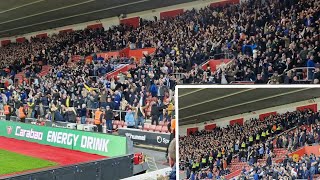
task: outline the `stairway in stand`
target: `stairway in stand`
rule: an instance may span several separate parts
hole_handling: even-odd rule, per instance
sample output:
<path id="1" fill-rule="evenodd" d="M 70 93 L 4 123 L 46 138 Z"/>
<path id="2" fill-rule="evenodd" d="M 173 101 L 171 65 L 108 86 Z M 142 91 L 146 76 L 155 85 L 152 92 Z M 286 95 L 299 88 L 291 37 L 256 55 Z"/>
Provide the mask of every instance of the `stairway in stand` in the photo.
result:
<path id="1" fill-rule="evenodd" d="M 42 70 L 38 75 L 42 77 L 42 76 L 46 76 L 49 72 L 51 70 L 51 66 L 50 65 L 46 65 L 42 67 Z"/>
<path id="2" fill-rule="evenodd" d="M 19 83 L 20 82 L 21 82 L 25 75 L 25 71 L 21 71 L 23 72 L 19 72 L 19 73 L 15 75 L 15 79 L 17 79 Z"/>
<path id="3" fill-rule="evenodd" d="M 245 168 L 248 170 L 249 170 L 249 166 L 247 162 L 241 162 L 237 161 L 239 160 L 238 158 L 234 158 L 228 168 L 229 168 L 230 172 L 231 172 L 230 174 L 226 176 L 228 180 L 229 179 L 235 177 L 239 175 L 240 175 L 241 171 Z M 288 152 L 286 149 L 282 148 L 276 148 L 275 147 L 274 152 L 275 157 L 273 158 L 272 159 L 273 163 L 278 163 L 284 160 L 286 154 L 288 154 Z M 260 165 L 265 165 L 266 163 L 266 157 L 262 158 L 264 159 L 259 159 L 258 161 Z"/>
<path id="4" fill-rule="evenodd" d="M 46 65 L 42 67 L 42 71 L 39 73 L 37 74 L 40 76 L 46 76 L 48 74 L 52 67 L 48 65 Z M 19 83 L 23 81 L 22 80 L 25 76 L 25 71 L 23 71 L 15 75 L 15 79 L 17 79 Z"/>

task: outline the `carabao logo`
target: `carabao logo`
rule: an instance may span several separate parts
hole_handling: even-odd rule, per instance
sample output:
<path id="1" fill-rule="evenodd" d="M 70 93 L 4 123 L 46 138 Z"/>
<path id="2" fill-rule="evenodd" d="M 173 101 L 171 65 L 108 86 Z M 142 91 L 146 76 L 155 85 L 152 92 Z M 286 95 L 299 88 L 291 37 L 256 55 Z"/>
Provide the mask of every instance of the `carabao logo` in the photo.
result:
<path id="1" fill-rule="evenodd" d="M 9 136 L 12 132 L 12 127 L 11 126 L 7 126 L 7 134 L 9 134 Z"/>

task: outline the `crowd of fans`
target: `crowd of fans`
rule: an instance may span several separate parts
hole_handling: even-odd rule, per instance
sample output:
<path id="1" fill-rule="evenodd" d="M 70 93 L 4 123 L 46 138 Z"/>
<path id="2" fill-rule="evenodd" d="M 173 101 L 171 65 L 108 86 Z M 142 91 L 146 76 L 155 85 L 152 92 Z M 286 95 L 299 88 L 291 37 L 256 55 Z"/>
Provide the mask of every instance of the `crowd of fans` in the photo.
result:
<path id="1" fill-rule="evenodd" d="M 13 111 L 11 115 L 19 115 L 18 110 L 22 104 L 27 104 L 27 117 L 32 118 L 44 118 L 55 121 L 59 121 L 76 122 L 76 117 L 81 117 L 81 123 L 86 123 L 86 118 L 94 118 L 95 109 L 109 107 L 111 110 L 121 110 L 122 120 L 125 120 L 125 112 L 131 110 L 138 115 L 134 117 L 134 121 L 139 121 L 139 124 L 143 126 L 144 121 L 148 118 L 154 119 L 154 124 L 158 124 L 161 120 L 170 121 L 173 110 L 173 92 L 174 84 L 170 84 L 167 75 L 152 69 L 148 69 L 144 66 L 140 66 L 130 71 L 127 75 L 121 74 L 115 79 L 107 80 L 103 72 L 101 75 L 99 67 L 97 70 L 99 76 L 93 76 L 95 68 L 90 68 L 91 64 L 85 64 L 81 62 L 70 64 L 64 64 L 53 69 L 45 77 L 34 77 L 30 83 L 24 83 L 16 87 L 12 85 L 2 92 L 0 99 L 2 103 L 0 108 L 3 109 L 3 105 L 10 105 Z M 115 119 L 121 120 L 119 112 L 115 114 Z M 138 122 L 134 122 L 134 127 L 138 127 Z M 101 64 L 99 62 L 93 66 Z M 112 69 L 109 63 L 108 67 Z M 153 74 L 154 70 L 157 73 Z"/>
<path id="2" fill-rule="evenodd" d="M 228 165 L 230 165 L 236 154 L 239 162 L 246 162 L 250 165 L 255 165 L 258 163 L 258 159 L 266 159 L 266 166 L 272 166 L 272 162 L 274 146 L 272 138 L 275 137 L 280 133 L 297 126 L 306 125 L 314 125 L 318 123 L 319 116 L 319 112 L 313 112 L 309 109 L 304 111 L 299 111 L 289 112 L 268 117 L 262 120 L 258 119 L 247 120 L 244 125 L 239 125 L 237 124 L 223 128 L 218 127 L 210 131 L 203 130 L 194 134 L 180 138 L 180 163 L 184 166 L 187 173 L 187 178 L 199 176 L 206 174 L 209 179 L 213 177 L 220 177 L 229 173 Z M 276 148 L 287 148 L 290 152 L 306 144 L 320 143 L 320 125 L 318 125 L 310 132 L 303 130 L 299 130 L 284 134 L 278 137 L 277 137 Z M 205 173 L 204 172 L 208 171 L 211 173 Z"/>
<path id="3" fill-rule="evenodd" d="M 197 10 L 189 10 L 175 18 L 151 21 L 141 20 L 139 27 L 135 29 L 124 25 L 115 26 L 107 30 L 103 28 L 82 30 L 54 35 L 49 38 L 33 38 L 28 42 L 20 44 L 11 44 L 0 49 L 1 68 L 10 68 L 12 76 L 28 64 L 35 64 L 39 61 L 56 65 L 61 65 L 73 55 L 90 55 L 95 53 L 122 49 L 128 46 L 132 49 L 150 47 L 157 47 L 154 55 L 145 57 L 142 62 L 155 66 L 170 74 L 174 72 L 184 74 L 182 83 L 229 83 L 233 81 L 251 81 L 257 83 L 266 83 L 270 80 L 272 84 L 283 83 L 299 83 L 298 79 L 301 79 L 302 71 L 291 71 L 280 76 L 285 72 L 295 67 L 316 67 L 315 73 L 308 70 L 308 78 L 318 84 L 320 54 L 319 47 L 319 1 L 315 0 L 300 1 L 296 0 L 291 1 L 287 0 L 280 1 L 268 0 L 254 1 L 250 0 L 239 5 L 228 5 L 224 7 L 208 7 Z M 232 65 L 221 68 L 214 73 L 209 70 L 203 71 L 199 66 L 211 57 L 209 56 L 222 57 L 221 53 L 233 54 L 234 60 Z"/>
<path id="4" fill-rule="evenodd" d="M 295 159 L 298 157 L 291 156 L 293 157 L 286 156 L 281 163 L 274 163 L 271 161 L 265 165 L 256 163 L 251 165 L 249 170 L 244 169 L 238 179 L 252 179 L 257 180 L 263 178 L 263 177 L 275 179 L 308 179 L 313 180 L 315 174 L 320 174 L 320 158 L 313 154 L 308 155 L 304 154 L 299 160 Z M 300 129 L 290 132 L 279 137 L 278 138 L 276 143 L 278 148 L 287 148 L 290 152 L 297 147 L 305 145 L 303 143 L 311 144 L 320 142 L 320 125 L 318 122 L 318 125 L 312 126 L 312 130 L 310 132 Z"/>

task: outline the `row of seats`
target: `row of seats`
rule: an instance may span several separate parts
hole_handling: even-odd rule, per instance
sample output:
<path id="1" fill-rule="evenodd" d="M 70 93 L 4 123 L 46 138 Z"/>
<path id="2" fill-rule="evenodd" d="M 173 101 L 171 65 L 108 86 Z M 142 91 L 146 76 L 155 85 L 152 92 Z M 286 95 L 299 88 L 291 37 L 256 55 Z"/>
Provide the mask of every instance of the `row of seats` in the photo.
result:
<path id="1" fill-rule="evenodd" d="M 168 123 L 170 122 L 164 122 L 163 121 L 159 122 L 159 125 L 144 124 L 144 129 L 142 130 L 147 131 L 154 132 L 167 133 L 169 132 L 168 127 Z M 112 124 L 113 124 L 113 129 L 123 128 L 127 128 L 127 123 L 125 121 L 115 120 L 114 120 Z M 92 118 L 86 118 L 86 124 L 94 124 L 94 119 Z M 81 123 L 79 116 L 77 119 L 77 123 Z M 142 129 L 141 125 L 140 127 L 139 125 L 139 129 Z M 105 123 L 102 124 L 105 125 Z"/>
<path id="2" fill-rule="evenodd" d="M 169 131 L 167 126 L 165 124 L 164 126 L 160 125 L 155 125 L 145 124 L 144 126 L 144 130 L 147 131 L 153 132 L 168 133 Z"/>

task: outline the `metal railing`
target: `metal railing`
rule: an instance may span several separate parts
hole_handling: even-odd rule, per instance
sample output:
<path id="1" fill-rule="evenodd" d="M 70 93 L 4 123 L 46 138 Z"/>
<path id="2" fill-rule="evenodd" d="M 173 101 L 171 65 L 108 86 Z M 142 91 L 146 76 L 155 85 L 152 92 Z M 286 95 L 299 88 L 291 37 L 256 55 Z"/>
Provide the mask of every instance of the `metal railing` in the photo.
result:
<path id="1" fill-rule="evenodd" d="M 218 60 L 221 59 L 234 59 L 235 57 L 235 55 L 229 52 L 225 52 L 223 53 L 219 53 L 212 55 L 214 56 L 209 56 L 210 59 Z"/>
<path id="2" fill-rule="evenodd" d="M 303 82 L 308 81 L 312 81 L 313 79 L 314 74 L 315 70 L 315 68 L 313 67 L 297 67 L 299 68 L 294 68 L 289 70 L 284 73 L 285 74 L 292 77 L 295 76 L 297 76 L 297 81 Z"/>
<path id="3" fill-rule="evenodd" d="M 135 174 L 132 163 L 133 159 L 133 154 L 129 154 L 125 156 L 119 157 L 106 158 L 99 160 L 82 163 L 79 163 L 71 165 L 48 168 L 44 170 L 36 170 L 32 172 L 28 172 L 17 175 L 10 175 L 3 178 L 11 180 L 31 180 L 38 179 L 55 180 L 59 179 L 60 180 L 84 180 L 93 179 L 97 180 L 114 179 L 121 179 L 133 176 Z"/>
<path id="4" fill-rule="evenodd" d="M 90 117 L 94 118 L 94 114 L 97 109 L 95 108 L 86 108 L 87 112 L 86 113 L 86 118 L 90 118 Z M 121 110 L 112 110 L 115 115 L 119 115 L 119 119 L 122 120 L 123 113 L 127 113 L 129 111 Z M 76 117 L 79 117 L 77 113 L 77 111 L 82 109 L 83 108 L 69 107 L 65 107 L 68 108 L 69 108 L 68 110 L 66 109 L 65 112 L 70 111 L 70 109 L 71 108 L 75 108 L 74 109 L 76 112 Z M 45 112 L 45 115 L 47 115 L 50 111 L 50 106 L 44 106 L 42 107 L 46 110 L 44 111 L 49 111 L 49 112 Z M 0 110 L 0 115 L 3 115 L 4 113 L 4 111 L 2 110 Z M 27 110 L 28 112 L 28 105 L 26 104 L 24 104 Z M 64 111 L 60 108 L 57 108 L 58 111 Z M 40 106 L 38 105 L 35 106 L 38 108 L 40 108 Z M 43 118 L 47 120 L 49 119 Z M 18 110 L 16 109 L 15 109 L 16 111 Z M 91 116 L 90 114 L 91 112 Z"/>
<path id="5" fill-rule="evenodd" d="M 206 64 L 208 63 L 208 61 L 212 60 L 227 59 L 234 59 L 235 57 L 235 55 L 229 52 L 224 52 L 226 53 L 220 53 L 212 55 L 214 56 L 209 56 L 209 59 L 204 62 L 200 64 L 200 68 L 201 67 Z"/>
<path id="6" fill-rule="evenodd" d="M 178 83 L 179 81 L 180 83 L 181 79 L 185 78 L 185 73 L 172 73 L 173 77 L 175 78 Z"/>
<path id="7" fill-rule="evenodd" d="M 249 85 L 250 83 L 250 85 L 254 84 L 254 81 L 233 81 L 231 82 L 230 83 L 230 84 L 243 85 Z"/>

